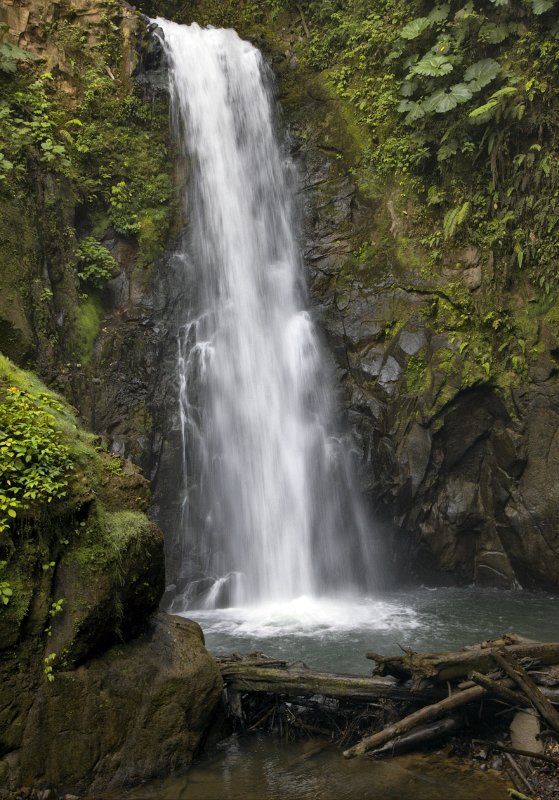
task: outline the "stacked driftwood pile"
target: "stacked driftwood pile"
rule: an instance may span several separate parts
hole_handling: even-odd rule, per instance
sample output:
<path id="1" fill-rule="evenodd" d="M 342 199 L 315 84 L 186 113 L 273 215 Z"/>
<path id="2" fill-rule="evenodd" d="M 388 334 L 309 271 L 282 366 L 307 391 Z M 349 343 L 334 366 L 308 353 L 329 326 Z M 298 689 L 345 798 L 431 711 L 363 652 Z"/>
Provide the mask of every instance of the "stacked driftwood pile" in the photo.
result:
<path id="1" fill-rule="evenodd" d="M 275 728 L 288 738 L 302 732 L 308 735 L 322 734 L 343 747 L 346 758 L 369 754 L 380 757 L 416 748 L 464 729 L 476 736 L 476 722 L 483 717 L 486 725 L 495 722 L 502 738 L 504 720 L 509 722 L 523 710 L 530 710 L 530 734 L 517 739 L 517 747 L 494 740 L 490 746 L 504 752 L 519 790 L 530 793 L 531 786 L 523 768 L 527 758 L 558 767 L 559 758 L 544 752 L 545 737 L 559 738 L 559 643 L 541 643 L 510 634 L 499 639 L 464 648 L 460 651 L 440 654 L 421 654 L 406 650 L 396 656 L 366 655 L 376 663 L 372 677 L 364 677 L 316 672 L 300 663 L 292 664 L 257 653 L 242 657 L 232 656 L 220 660 L 229 710 L 244 729 Z"/>

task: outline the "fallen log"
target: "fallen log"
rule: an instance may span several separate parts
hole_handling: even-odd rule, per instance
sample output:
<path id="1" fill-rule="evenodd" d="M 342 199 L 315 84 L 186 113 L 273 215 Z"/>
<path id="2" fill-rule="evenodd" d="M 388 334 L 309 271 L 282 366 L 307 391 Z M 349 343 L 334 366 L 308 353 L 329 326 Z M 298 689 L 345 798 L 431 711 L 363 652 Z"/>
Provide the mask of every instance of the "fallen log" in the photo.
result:
<path id="1" fill-rule="evenodd" d="M 532 679 L 519 663 L 511 652 L 506 652 L 503 650 L 492 654 L 494 660 L 503 670 L 519 687 L 525 694 L 544 719 L 548 722 L 552 729 L 559 733 L 559 713 L 541 691 Z"/>
<path id="2" fill-rule="evenodd" d="M 399 679 L 412 679 L 412 689 L 421 689 L 429 682 L 440 683 L 465 678 L 470 672 L 486 673 L 494 669 L 493 653 L 503 650 L 520 660 L 526 658 L 543 665 L 552 665 L 559 664 L 559 643 L 528 643 L 524 642 L 504 646 L 499 639 L 497 643 L 489 643 L 484 647 L 480 646 L 463 651 L 429 654 L 407 652 L 403 655 L 388 657 L 368 653 L 366 657 L 376 661 L 376 667 L 373 674 L 383 676 L 392 675 Z"/>
<path id="3" fill-rule="evenodd" d="M 357 701 L 375 700 L 379 698 L 391 698 L 397 700 L 418 700 L 422 698 L 429 700 L 441 696 L 441 690 L 433 690 L 411 696 L 409 688 L 398 686 L 394 679 L 383 677 L 367 677 L 318 672 L 300 667 L 292 668 L 279 668 L 240 662 L 223 662 L 219 664 L 227 689 L 236 692 L 252 692 L 294 696 L 308 696 L 320 695 L 333 698 L 353 699 Z"/>
<path id="4" fill-rule="evenodd" d="M 422 708 L 403 718 L 399 721 L 372 735 L 366 737 L 349 749 L 345 750 L 343 754 L 345 758 L 352 758 L 365 753 L 384 744 L 398 736 L 404 734 L 420 725 L 443 717 L 450 711 L 462 706 L 479 700 L 487 694 L 487 690 L 479 685 L 463 691 L 459 691 L 436 703 Z"/>
<path id="5" fill-rule="evenodd" d="M 387 755 L 393 756 L 434 741 L 447 736 L 463 727 L 467 721 L 465 717 L 461 715 L 454 715 L 434 722 L 416 727 L 409 733 L 395 738 L 378 748 L 368 753 L 370 758 L 374 758 Z"/>

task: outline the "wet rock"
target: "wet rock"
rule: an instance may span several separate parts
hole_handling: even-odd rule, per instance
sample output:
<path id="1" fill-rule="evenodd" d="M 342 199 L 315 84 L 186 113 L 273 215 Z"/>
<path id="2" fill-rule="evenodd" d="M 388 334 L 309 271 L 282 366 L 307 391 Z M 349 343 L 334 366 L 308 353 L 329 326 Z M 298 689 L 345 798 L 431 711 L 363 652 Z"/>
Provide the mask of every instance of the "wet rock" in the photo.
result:
<path id="1" fill-rule="evenodd" d="M 221 695 L 222 680 L 216 664 L 206 652 L 200 627 L 188 620 L 159 613 L 153 617 L 145 635 L 131 643 L 120 646 L 70 672 L 58 672 L 53 683 L 43 682 L 38 689 L 26 721 L 16 761 L 11 768 L 11 781 L 21 785 L 52 785 L 72 791 L 94 792 L 144 780 L 190 765 Z"/>
<path id="2" fill-rule="evenodd" d="M 436 311 L 444 300 L 444 281 L 456 281 L 474 293 L 490 269 L 478 247 L 468 246 L 449 253 L 441 275 L 424 275 L 425 257 L 408 249 L 405 216 L 398 212 L 395 192 L 389 186 L 374 210 L 355 193 L 349 204 L 350 188 L 339 174 L 352 167 L 352 147 L 339 135 L 340 154 L 335 158 L 317 144 L 328 137 L 321 130 L 344 127 L 331 106 L 309 94 L 297 97 L 304 107 L 293 114 L 312 119 L 312 130 L 300 122 L 306 133 L 297 148 L 306 214 L 305 249 L 313 301 L 321 311 L 320 320 L 344 374 L 342 410 L 354 431 L 362 453 L 363 486 L 377 515 L 399 532 L 393 539 L 407 575 L 411 567 L 422 580 L 498 586 L 559 587 L 559 536 L 555 522 L 559 505 L 559 433 L 559 388 L 556 338 L 547 322 L 539 325 L 539 345 L 530 360 L 530 374 L 512 401 L 481 375 L 472 380 L 465 368 L 461 340 L 439 326 Z M 370 243 L 383 238 L 378 228 L 389 230 L 394 246 L 384 251 L 370 248 L 367 261 L 351 259 L 365 229 Z M 344 252 L 347 256 L 335 252 L 341 239 Z"/>
<path id="3" fill-rule="evenodd" d="M 543 753 L 544 750 L 540 735 L 541 728 L 540 723 L 540 719 L 536 711 L 528 710 L 520 710 L 516 712 L 510 724 L 511 740 L 511 744 L 513 748 L 534 753 Z"/>
<path id="4" fill-rule="evenodd" d="M 403 352 L 409 355 L 415 355 L 427 342 L 425 334 L 422 330 L 415 332 L 404 330 L 399 335 L 398 343 Z"/>

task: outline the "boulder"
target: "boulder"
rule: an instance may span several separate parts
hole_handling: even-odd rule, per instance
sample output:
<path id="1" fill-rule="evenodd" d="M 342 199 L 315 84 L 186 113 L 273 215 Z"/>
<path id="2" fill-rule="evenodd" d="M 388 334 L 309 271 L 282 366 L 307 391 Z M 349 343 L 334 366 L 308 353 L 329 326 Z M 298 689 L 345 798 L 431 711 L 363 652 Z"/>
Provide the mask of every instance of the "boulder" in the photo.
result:
<path id="1" fill-rule="evenodd" d="M 87 662 L 75 670 L 55 673 L 54 681 L 41 681 L 26 717 L 19 749 L 6 759 L 10 769 L 10 781 L 13 786 L 55 787 L 60 791 L 91 793 L 137 783 L 189 766 L 200 746 L 221 696 L 222 681 L 218 666 L 205 649 L 202 631 L 197 624 L 186 619 L 159 612 L 150 619 L 146 633 L 132 642 L 114 647 L 100 657 Z"/>

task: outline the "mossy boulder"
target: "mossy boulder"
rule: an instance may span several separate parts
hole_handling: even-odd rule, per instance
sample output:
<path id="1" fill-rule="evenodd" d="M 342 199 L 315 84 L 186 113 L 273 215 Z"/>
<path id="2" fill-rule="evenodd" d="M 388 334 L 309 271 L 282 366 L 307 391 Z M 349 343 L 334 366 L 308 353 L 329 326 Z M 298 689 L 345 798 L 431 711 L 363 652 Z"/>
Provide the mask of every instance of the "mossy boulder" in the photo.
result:
<path id="1" fill-rule="evenodd" d="M 141 632 L 150 613 L 156 608 L 164 589 L 164 566 L 161 531 L 143 513 L 131 511 L 107 512 L 98 512 L 96 520 L 89 518 L 88 526 L 64 555 L 58 565 L 53 588 L 53 597 L 63 600 L 63 610 L 52 620 L 47 652 L 56 654 L 55 663 L 67 667 L 82 661 L 91 654 L 102 651 L 116 640 L 127 640 Z"/>
<path id="2" fill-rule="evenodd" d="M 160 613 L 152 617 L 144 635 L 132 642 L 115 647 L 101 656 L 74 670 L 57 673 L 54 681 L 41 683 L 25 716 L 20 712 L 19 729 L 23 728 L 19 749 L 0 764 L 10 764 L 10 786 L 56 787 L 60 791 L 94 792 L 140 782 L 189 765 L 199 748 L 212 715 L 221 697 L 222 679 L 216 664 L 205 650 L 202 632 L 194 622 Z"/>
<path id="3" fill-rule="evenodd" d="M 25 448 L 19 471 L 11 469 L 11 480 L 30 486 L 27 465 L 42 464 L 43 446 L 64 454 L 64 470 L 51 494 L 14 505 L 14 515 L 4 520 L 0 554 L 7 603 L 0 604 L 0 772 L 5 786 L 15 789 L 22 785 L 83 792 L 138 782 L 188 765 L 199 748 L 221 694 L 222 680 L 217 666 L 205 649 L 200 627 L 186 620 L 154 613 L 164 588 L 163 538 L 159 529 L 145 514 L 149 496 L 148 484 L 135 466 L 106 450 L 101 439 L 82 430 L 72 408 L 33 376 L 0 357 L 0 392 L 6 424 L 0 440 L 0 468 L 6 473 L 6 441 Z"/>
<path id="4" fill-rule="evenodd" d="M 20 369 L 0 356 L 0 395 L 4 425 L 0 447 L 0 468 L 9 484 L 1 490 L 3 530 L 0 546 L 0 578 L 9 589 L 0 608 L 0 650 L 14 645 L 21 637 L 41 635 L 46 627 L 56 645 L 71 663 L 93 649 L 111 644 L 117 636 L 130 636 L 139 630 L 148 614 L 155 609 L 163 589 L 163 545 L 160 531 L 145 515 L 149 493 L 148 484 L 135 466 L 105 451 L 99 438 L 82 430 L 74 412 L 62 398 L 49 390 L 33 375 Z M 57 481 L 46 482 L 44 470 L 56 470 Z"/>

